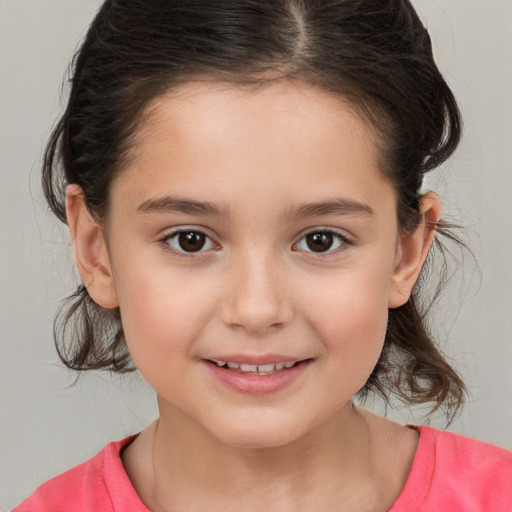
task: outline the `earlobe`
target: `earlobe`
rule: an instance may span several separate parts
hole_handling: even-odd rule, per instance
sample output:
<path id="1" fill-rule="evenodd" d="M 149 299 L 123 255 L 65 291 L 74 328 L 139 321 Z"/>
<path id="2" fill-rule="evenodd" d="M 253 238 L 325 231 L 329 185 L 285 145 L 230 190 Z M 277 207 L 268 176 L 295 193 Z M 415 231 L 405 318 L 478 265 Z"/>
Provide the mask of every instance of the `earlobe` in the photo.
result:
<path id="1" fill-rule="evenodd" d="M 417 227 L 413 232 L 401 234 L 398 250 L 399 258 L 393 273 L 388 303 L 388 308 L 396 308 L 406 303 L 419 276 L 429 250 L 435 237 L 437 225 L 441 212 L 441 203 L 439 198 L 434 192 L 428 192 L 421 197 L 420 202 L 421 219 Z"/>
<path id="2" fill-rule="evenodd" d="M 82 189 L 77 185 L 69 185 L 66 194 L 66 208 L 67 222 L 72 238 L 77 266 L 82 279 L 92 299 L 99 305 L 105 308 L 113 308 L 119 305 L 112 275 L 109 255 L 102 228 L 92 217 L 85 204 Z"/>

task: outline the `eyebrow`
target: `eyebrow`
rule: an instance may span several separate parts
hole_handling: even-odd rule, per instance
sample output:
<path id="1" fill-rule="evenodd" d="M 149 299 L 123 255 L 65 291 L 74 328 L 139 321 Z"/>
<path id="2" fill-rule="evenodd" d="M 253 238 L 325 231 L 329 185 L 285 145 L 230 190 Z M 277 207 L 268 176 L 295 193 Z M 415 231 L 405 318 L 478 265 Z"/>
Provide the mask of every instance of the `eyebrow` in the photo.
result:
<path id="1" fill-rule="evenodd" d="M 345 198 L 334 198 L 326 201 L 303 204 L 295 208 L 290 209 L 286 215 L 290 217 L 302 217 L 328 215 L 373 215 L 374 211 L 370 206 L 362 202 L 357 201 Z"/>
<path id="2" fill-rule="evenodd" d="M 228 215 L 229 209 L 227 206 L 221 208 L 212 202 L 200 201 L 174 196 L 165 196 L 158 198 L 151 198 L 144 201 L 136 210 L 140 213 L 182 213 L 186 214 L 223 217 Z M 369 205 L 358 201 L 344 198 L 335 198 L 326 201 L 303 204 L 297 207 L 293 207 L 288 210 L 285 215 L 287 218 L 329 215 L 373 215 L 374 211 Z"/>
<path id="3" fill-rule="evenodd" d="M 140 213 L 181 213 L 195 215 L 226 216 L 228 211 L 228 207 L 220 208 L 215 203 L 194 200 L 175 196 L 166 196 L 158 198 L 150 198 L 143 202 L 136 210 Z"/>

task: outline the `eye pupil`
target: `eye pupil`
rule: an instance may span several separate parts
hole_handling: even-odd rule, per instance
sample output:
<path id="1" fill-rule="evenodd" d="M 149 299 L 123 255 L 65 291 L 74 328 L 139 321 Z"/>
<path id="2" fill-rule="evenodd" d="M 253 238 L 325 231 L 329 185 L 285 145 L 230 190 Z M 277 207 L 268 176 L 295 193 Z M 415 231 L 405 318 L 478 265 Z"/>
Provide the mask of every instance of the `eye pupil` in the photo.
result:
<path id="1" fill-rule="evenodd" d="M 201 250 L 204 246 L 206 242 L 206 236 L 201 233 L 192 231 L 190 232 L 183 232 L 179 234 L 178 242 L 182 250 L 189 252 L 196 252 Z"/>
<path id="2" fill-rule="evenodd" d="M 306 236 L 306 242 L 309 249 L 314 252 L 323 252 L 329 250 L 333 244 L 334 240 L 333 238 L 333 234 L 324 232 L 318 232 L 316 233 L 312 233 Z"/>

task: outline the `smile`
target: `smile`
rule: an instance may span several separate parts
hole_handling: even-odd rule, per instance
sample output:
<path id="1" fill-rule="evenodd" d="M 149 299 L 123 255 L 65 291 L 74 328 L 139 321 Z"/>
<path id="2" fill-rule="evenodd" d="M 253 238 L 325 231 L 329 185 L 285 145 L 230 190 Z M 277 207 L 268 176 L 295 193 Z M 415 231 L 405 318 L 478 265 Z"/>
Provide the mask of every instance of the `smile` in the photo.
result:
<path id="1" fill-rule="evenodd" d="M 306 373 L 314 359 L 290 359 L 286 357 L 266 355 L 267 356 L 249 356 L 237 355 L 227 356 L 223 359 L 216 357 L 203 360 L 211 375 L 219 382 L 237 392 L 253 395 L 265 395 L 284 390 Z"/>
<path id="2" fill-rule="evenodd" d="M 274 363 L 263 364 L 259 365 L 239 363 L 230 361 L 215 360 L 217 366 L 241 372 L 242 373 L 254 375 L 271 375 L 282 370 L 289 369 L 296 365 L 298 361 L 293 361 Z"/>

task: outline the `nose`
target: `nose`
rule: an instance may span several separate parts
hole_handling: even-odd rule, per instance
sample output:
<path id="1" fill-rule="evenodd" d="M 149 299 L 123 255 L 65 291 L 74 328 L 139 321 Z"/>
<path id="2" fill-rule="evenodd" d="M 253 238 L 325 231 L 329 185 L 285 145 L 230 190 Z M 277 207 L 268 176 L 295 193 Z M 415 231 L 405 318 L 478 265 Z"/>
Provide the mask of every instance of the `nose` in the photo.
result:
<path id="1" fill-rule="evenodd" d="M 222 319 L 225 324 L 233 328 L 245 329 L 250 334 L 260 334 L 274 328 L 287 324 L 293 316 L 293 309 L 288 297 L 283 273 L 270 257 L 247 256 L 239 258 L 240 262 L 232 262 L 230 270 L 230 282 L 225 292 L 225 298 L 222 310 Z"/>

